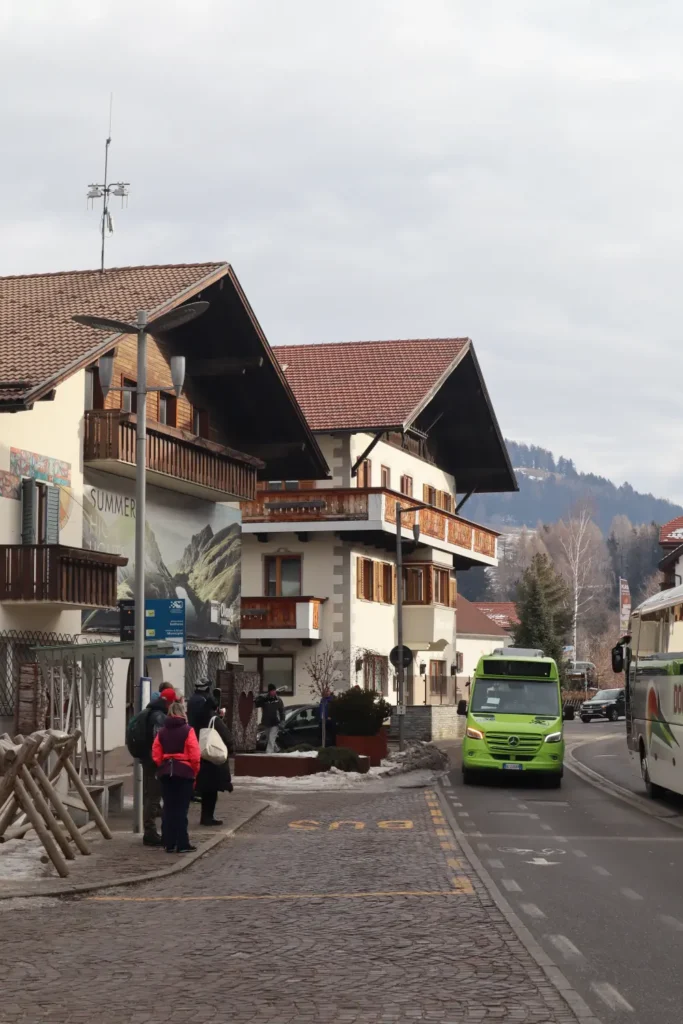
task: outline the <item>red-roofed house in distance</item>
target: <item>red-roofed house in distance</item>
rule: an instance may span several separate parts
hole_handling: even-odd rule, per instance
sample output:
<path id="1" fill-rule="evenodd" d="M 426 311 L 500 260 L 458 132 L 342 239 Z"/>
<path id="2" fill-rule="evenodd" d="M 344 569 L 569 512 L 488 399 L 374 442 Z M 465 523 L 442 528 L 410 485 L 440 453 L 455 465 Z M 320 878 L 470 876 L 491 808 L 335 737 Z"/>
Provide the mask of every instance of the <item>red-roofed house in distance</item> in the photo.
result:
<path id="1" fill-rule="evenodd" d="M 510 626 L 505 627 L 483 609 L 482 604 L 469 601 L 459 594 L 457 598 L 457 646 L 458 680 L 460 685 L 466 685 L 470 683 L 480 656 L 492 654 L 495 649 L 511 645 Z"/>
<path id="2" fill-rule="evenodd" d="M 118 599 L 132 598 L 134 575 L 136 394 L 111 390 L 105 400 L 99 380 L 98 357 L 114 349 L 114 386 L 135 387 L 138 347 L 134 336 L 102 333 L 73 323 L 74 314 L 94 314 L 134 323 L 138 309 L 146 310 L 150 319 L 196 298 L 210 303 L 202 317 L 163 336 L 147 338 L 147 384 L 165 390 L 150 392 L 147 403 L 147 597 L 185 603 L 187 642 L 183 657 L 149 657 L 146 668 L 154 689 L 166 681 L 183 693 L 201 675 L 215 676 L 239 660 L 241 541 L 239 502 L 255 498 L 258 480 L 281 476 L 326 476 L 327 465 L 230 265 L 219 263 L 138 267 L 0 278 L 0 412 L 12 413 L 0 417 L 0 730 L 28 731 L 17 717 L 22 707 L 61 726 L 63 709 L 77 709 L 84 695 L 88 765 L 93 766 L 91 742 L 107 749 L 123 743 L 126 707 L 132 696 L 131 646 L 114 649 L 110 643 L 119 641 Z M 185 355 L 188 369 L 180 397 L 171 386 L 170 357 Z M 42 675 L 34 647 L 51 648 L 40 652 Z"/>
<path id="3" fill-rule="evenodd" d="M 404 642 L 415 654 L 407 675 L 408 704 L 454 703 L 456 698 L 456 572 L 496 564 L 496 532 L 469 521 L 459 507 L 472 492 L 516 491 L 515 479 L 471 341 L 463 337 L 274 347 L 280 365 L 331 468 L 331 480 L 272 479 L 254 501 L 242 504 L 244 541 L 241 662 L 284 688 L 291 703 L 311 700 L 309 665 L 321 650 L 334 653 L 337 688 L 355 684 L 381 691 L 392 703 L 397 701 L 396 677 L 387 657 L 397 641 L 395 605 L 399 581 L 404 594 Z M 396 502 L 405 508 L 417 502 L 424 507 L 403 519 L 404 579 L 396 580 Z M 413 522 L 420 526 L 419 543 L 413 542 Z"/>
<path id="4" fill-rule="evenodd" d="M 663 574 L 661 586 L 662 590 L 671 589 L 683 582 L 683 516 L 674 519 L 662 526 L 660 530 L 659 543 L 663 551 L 663 556 L 657 566 Z"/>
<path id="5" fill-rule="evenodd" d="M 511 634 L 513 628 L 519 621 L 516 609 L 514 602 L 472 602 L 475 607 L 489 618 L 500 627 L 508 634 Z"/>

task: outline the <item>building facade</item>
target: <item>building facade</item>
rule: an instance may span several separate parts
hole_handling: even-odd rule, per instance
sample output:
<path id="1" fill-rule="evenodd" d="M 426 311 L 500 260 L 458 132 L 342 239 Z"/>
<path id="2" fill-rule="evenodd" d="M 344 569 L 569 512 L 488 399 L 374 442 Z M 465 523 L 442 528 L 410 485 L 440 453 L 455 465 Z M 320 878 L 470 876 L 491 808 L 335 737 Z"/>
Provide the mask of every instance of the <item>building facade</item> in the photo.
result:
<path id="1" fill-rule="evenodd" d="M 397 680 L 388 656 L 397 639 L 396 588 L 403 587 L 404 642 L 414 654 L 406 674 L 408 704 L 454 703 L 460 674 L 456 623 L 457 573 L 475 565 L 496 565 L 496 533 L 464 518 L 457 510 L 458 500 L 474 490 L 513 490 L 516 484 L 472 347 L 466 338 L 275 348 L 276 354 L 332 471 L 330 480 L 271 479 L 252 502 L 243 503 L 243 562 L 240 660 L 246 669 L 260 673 L 262 685 L 274 682 L 292 704 L 311 700 L 324 680 L 338 688 L 356 684 L 381 691 L 394 704 L 397 700 Z M 401 581 L 396 577 L 397 507 L 413 510 L 402 515 L 403 572 Z"/>

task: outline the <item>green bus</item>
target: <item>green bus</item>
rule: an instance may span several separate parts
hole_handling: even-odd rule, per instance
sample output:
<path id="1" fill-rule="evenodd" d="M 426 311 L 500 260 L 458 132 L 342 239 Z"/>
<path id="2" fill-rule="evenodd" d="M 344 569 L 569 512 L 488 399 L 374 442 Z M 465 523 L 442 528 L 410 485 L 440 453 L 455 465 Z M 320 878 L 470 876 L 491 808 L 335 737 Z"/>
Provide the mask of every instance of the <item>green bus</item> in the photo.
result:
<path id="1" fill-rule="evenodd" d="M 525 773 L 546 780 L 551 787 L 560 787 L 563 774 L 564 746 L 561 691 L 558 669 L 555 660 L 544 656 L 542 651 L 509 647 L 481 657 L 472 680 L 469 704 L 462 702 L 457 711 L 467 716 L 465 737 L 462 746 L 463 783 L 469 784 L 485 773 Z"/>

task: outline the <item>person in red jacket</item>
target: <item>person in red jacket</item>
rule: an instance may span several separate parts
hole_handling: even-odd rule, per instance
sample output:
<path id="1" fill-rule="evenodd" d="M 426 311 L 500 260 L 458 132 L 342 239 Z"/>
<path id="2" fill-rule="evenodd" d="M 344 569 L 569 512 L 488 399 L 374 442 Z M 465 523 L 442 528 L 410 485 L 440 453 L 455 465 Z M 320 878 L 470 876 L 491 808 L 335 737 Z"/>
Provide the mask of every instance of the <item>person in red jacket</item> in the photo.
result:
<path id="1" fill-rule="evenodd" d="M 193 792 L 195 780 L 200 768 L 201 757 L 199 745 L 195 732 L 188 724 L 182 705 L 176 701 L 169 708 L 166 723 L 156 735 L 152 748 L 152 759 L 158 767 L 157 774 L 161 782 L 163 798 L 162 831 L 163 843 L 167 853 L 192 851 L 197 848 L 190 844 L 188 830 L 188 812 Z"/>

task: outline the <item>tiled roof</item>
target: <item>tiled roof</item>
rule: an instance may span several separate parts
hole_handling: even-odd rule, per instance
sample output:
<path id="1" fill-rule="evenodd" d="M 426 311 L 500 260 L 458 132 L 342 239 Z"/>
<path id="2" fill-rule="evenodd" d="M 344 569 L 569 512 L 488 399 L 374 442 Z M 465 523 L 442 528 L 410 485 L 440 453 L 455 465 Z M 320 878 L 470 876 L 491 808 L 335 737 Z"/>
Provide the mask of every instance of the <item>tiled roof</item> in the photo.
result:
<path id="1" fill-rule="evenodd" d="M 87 357 L 107 339 L 105 333 L 74 324 L 71 318 L 74 314 L 96 314 L 134 322 L 138 309 L 145 309 L 150 315 L 172 307 L 194 294 L 229 268 L 224 262 L 198 264 L 112 268 L 102 273 L 98 271 L 65 272 L 35 275 L 0 277 L 0 403 L 16 402 L 41 385 L 49 385 Z"/>
<path id="2" fill-rule="evenodd" d="M 469 601 L 459 594 L 457 598 L 456 617 L 456 629 L 458 634 L 507 637 L 508 633 L 505 629 L 481 610 L 481 606 Z"/>
<path id="3" fill-rule="evenodd" d="M 456 359 L 465 353 L 471 343 L 465 338 L 442 338 L 281 346 L 274 346 L 275 353 L 311 428 L 318 431 L 370 428 L 375 429 L 409 425 L 413 414 L 426 400 Z"/>
<path id="4" fill-rule="evenodd" d="M 683 540 L 683 515 L 672 520 L 661 527 L 659 541 L 660 545 L 679 545 Z"/>
<path id="5" fill-rule="evenodd" d="M 512 627 L 519 622 L 515 604 L 512 602 L 473 602 L 474 607 L 489 618 L 505 632 L 509 633 Z"/>

